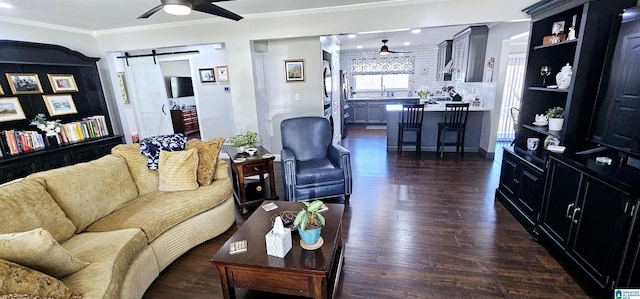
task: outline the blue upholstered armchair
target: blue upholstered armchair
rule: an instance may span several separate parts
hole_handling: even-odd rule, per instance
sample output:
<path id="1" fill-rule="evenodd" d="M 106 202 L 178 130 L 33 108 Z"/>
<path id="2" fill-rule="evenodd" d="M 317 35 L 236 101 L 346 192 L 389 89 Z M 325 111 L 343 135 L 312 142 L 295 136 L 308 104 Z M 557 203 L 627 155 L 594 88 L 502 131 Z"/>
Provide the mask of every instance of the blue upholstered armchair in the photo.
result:
<path id="1" fill-rule="evenodd" d="M 283 148 L 281 154 L 283 179 L 286 199 L 290 201 L 296 201 L 344 195 L 348 201 L 352 188 L 352 175 L 350 161 L 350 152 L 342 146 L 332 144 L 332 130 L 328 119 L 321 117 L 301 117 L 283 120 L 281 124 L 281 136 Z"/>

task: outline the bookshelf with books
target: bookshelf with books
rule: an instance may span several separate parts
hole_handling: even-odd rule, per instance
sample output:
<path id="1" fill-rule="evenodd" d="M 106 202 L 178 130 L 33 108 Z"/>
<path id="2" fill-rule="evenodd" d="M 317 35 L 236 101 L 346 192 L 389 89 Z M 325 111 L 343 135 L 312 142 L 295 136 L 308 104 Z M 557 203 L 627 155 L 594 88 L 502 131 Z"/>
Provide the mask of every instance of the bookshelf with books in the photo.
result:
<path id="1" fill-rule="evenodd" d="M 0 40 L 0 89 L 0 184 L 32 173 L 95 159 L 110 153 L 112 147 L 123 142 L 123 136 L 114 132 L 98 71 L 97 62 L 99 58 L 88 57 L 76 51 L 56 45 L 7 40 Z M 55 123 L 55 135 L 52 128 L 46 128 L 32 124 L 40 114 L 49 123 Z"/>

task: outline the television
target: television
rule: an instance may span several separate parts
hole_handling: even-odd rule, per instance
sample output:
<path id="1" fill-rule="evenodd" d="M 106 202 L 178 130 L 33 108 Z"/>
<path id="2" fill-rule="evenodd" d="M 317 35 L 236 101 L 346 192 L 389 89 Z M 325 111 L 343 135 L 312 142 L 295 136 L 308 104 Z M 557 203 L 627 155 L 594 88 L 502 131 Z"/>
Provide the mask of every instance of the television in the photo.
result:
<path id="1" fill-rule="evenodd" d="M 192 77 L 187 77 L 171 76 L 168 81 L 169 85 L 169 97 L 174 98 L 194 96 L 192 81 Z"/>

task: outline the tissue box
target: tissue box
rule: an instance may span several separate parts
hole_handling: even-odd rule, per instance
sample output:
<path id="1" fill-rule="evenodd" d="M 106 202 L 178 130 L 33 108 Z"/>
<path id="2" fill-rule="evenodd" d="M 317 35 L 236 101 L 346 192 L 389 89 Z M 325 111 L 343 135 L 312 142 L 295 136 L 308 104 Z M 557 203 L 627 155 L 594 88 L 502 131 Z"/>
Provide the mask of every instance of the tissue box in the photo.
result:
<path id="1" fill-rule="evenodd" d="M 267 254 L 273 256 L 282 258 L 292 249 L 292 244 L 291 229 L 285 227 L 281 233 L 276 232 L 274 228 L 265 235 L 266 242 Z"/>

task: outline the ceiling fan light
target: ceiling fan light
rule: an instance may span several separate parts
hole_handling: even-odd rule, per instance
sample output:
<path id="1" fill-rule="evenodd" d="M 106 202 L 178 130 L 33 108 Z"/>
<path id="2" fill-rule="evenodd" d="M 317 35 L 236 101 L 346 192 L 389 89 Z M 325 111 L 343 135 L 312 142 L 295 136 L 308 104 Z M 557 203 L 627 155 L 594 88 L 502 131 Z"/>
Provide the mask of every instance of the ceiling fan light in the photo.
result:
<path id="1" fill-rule="evenodd" d="M 186 5 L 176 4 L 165 4 L 164 6 L 163 4 L 163 9 L 166 13 L 174 15 L 189 15 L 191 12 L 192 8 Z"/>
<path id="2" fill-rule="evenodd" d="M 382 55 L 388 55 L 389 53 L 388 47 L 385 45 L 381 47 L 379 54 Z"/>

